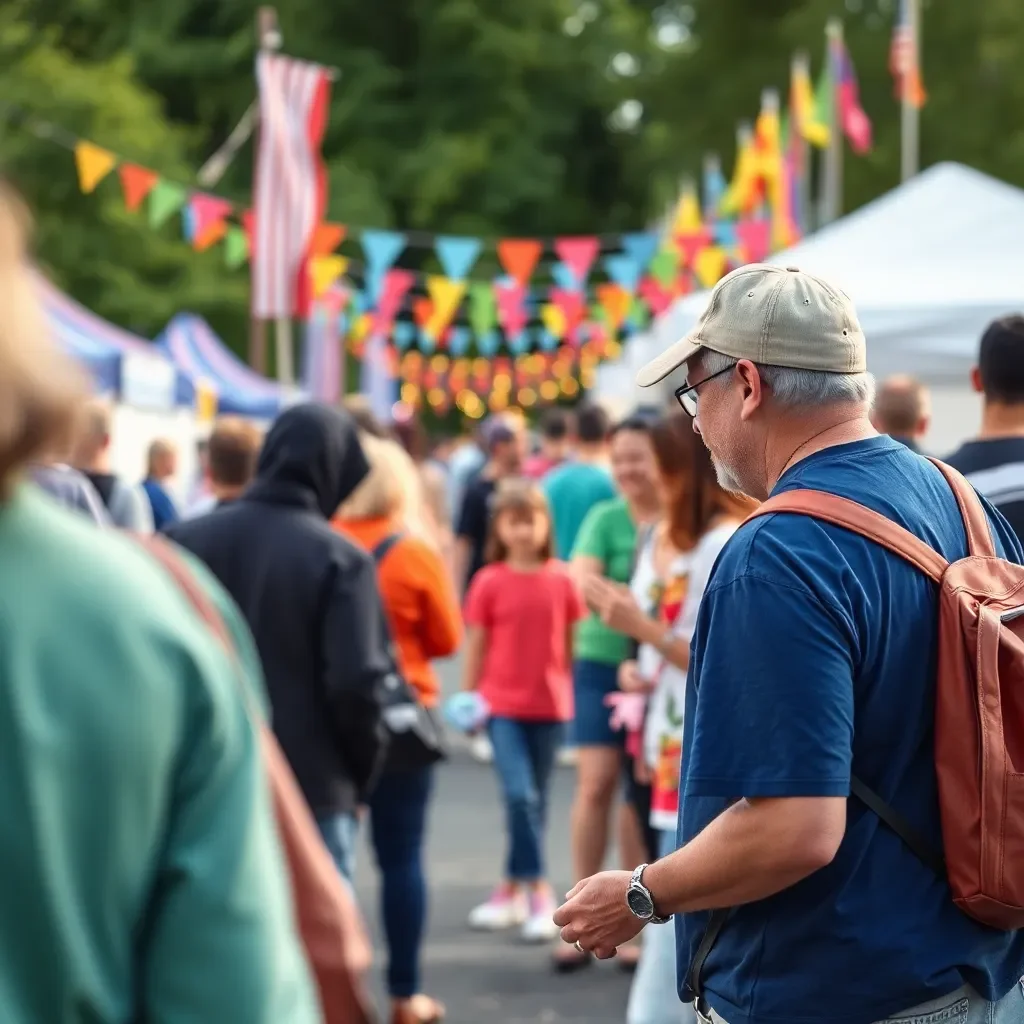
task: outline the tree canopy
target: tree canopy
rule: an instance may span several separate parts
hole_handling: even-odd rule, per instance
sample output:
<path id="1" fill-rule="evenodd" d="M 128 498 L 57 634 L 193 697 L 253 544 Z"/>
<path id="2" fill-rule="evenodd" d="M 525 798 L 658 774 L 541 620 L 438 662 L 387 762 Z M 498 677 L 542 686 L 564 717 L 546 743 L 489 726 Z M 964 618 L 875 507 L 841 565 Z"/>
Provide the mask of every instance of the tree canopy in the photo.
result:
<path id="1" fill-rule="evenodd" d="M 718 152 L 729 170 L 738 121 L 755 117 L 762 87 L 787 88 L 790 56 L 797 49 L 810 53 L 815 76 L 822 64 L 825 20 L 840 15 L 876 140 L 870 155 L 846 158 L 845 209 L 862 203 L 899 183 L 899 114 L 887 62 L 896 0 L 377 0 L 373 3 L 292 1 L 279 10 L 285 52 L 338 68 L 324 149 L 330 180 L 329 219 L 349 224 L 499 237 L 599 233 L 642 228 L 663 212 L 683 175 L 697 175 L 705 152 Z M 37 211 L 39 260 L 62 286 L 105 317 L 150 337 L 181 309 L 202 313 L 241 352 L 247 332 L 248 274 L 225 268 L 219 251 L 193 252 L 175 222 L 155 231 L 125 209 L 114 175 L 91 196 L 79 193 L 71 153 L 45 134 L 50 123 L 189 186 L 254 98 L 255 5 L 234 0 L 174 0 L 123 7 L 110 0 L 12 0 L 0 9 L 0 137 L 3 168 Z M 975 0 L 971 4 L 923 2 L 924 79 L 929 98 L 921 119 L 922 165 L 953 158 L 1024 186 L 1024 6 L 1017 0 Z M 241 204 L 249 195 L 253 152 L 245 147 L 215 191 Z"/>

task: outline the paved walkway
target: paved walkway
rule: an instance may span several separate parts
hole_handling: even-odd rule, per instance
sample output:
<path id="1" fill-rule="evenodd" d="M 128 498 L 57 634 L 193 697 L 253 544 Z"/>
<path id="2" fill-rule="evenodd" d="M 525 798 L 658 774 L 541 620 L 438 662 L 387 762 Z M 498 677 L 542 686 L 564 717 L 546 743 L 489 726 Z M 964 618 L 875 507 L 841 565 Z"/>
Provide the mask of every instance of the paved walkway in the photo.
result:
<path id="1" fill-rule="evenodd" d="M 523 945 L 514 934 L 482 934 L 469 930 L 465 923 L 470 909 L 485 898 L 500 872 L 505 846 L 503 818 L 492 768 L 473 762 L 462 749 L 439 769 L 431 813 L 427 864 L 431 895 L 429 929 L 424 958 L 424 989 L 447 1004 L 449 1024 L 562 1024 L 623 1024 L 630 978 L 613 962 L 596 964 L 574 975 L 558 976 L 549 968 L 549 947 Z M 561 893 L 571 885 L 568 851 L 568 819 L 574 775 L 571 769 L 558 769 L 553 789 L 548 847 L 554 882 Z M 357 884 L 361 903 L 380 947 L 376 895 L 377 877 L 370 850 L 361 850 Z M 445 689 L 450 691 L 454 678 L 454 666 L 444 666 Z M 380 954 L 377 967 L 378 978 L 384 955 Z"/>

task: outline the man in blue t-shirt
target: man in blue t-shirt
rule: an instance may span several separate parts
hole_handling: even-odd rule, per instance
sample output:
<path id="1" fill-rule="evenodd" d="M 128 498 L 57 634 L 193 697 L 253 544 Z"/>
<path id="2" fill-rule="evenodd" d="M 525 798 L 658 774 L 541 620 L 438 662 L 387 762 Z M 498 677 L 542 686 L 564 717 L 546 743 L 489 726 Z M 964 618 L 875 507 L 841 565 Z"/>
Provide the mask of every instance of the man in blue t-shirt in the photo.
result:
<path id="1" fill-rule="evenodd" d="M 721 554 L 703 599 L 692 644 L 685 713 L 678 851 L 632 876 L 610 871 L 584 881 L 556 916 L 564 938 L 607 957 L 652 915 L 676 915 L 680 997 L 694 998 L 689 976 L 712 910 L 733 908 L 702 965 L 697 1009 L 704 1019 L 739 1024 L 778 1024 L 793 1021 L 865 1024 L 889 1018 L 968 1022 L 1024 1022 L 1024 932 L 1000 932 L 977 923 L 954 907 L 948 885 L 849 791 L 853 772 L 941 850 L 942 843 L 933 752 L 938 598 L 934 584 L 906 562 L 855 533 L 800 515 L 776 513 L 741 527 Z M 649 387 L 685 364 L 686 380 L 676 393 L 711 452 L 722 484 L 761 500 L 783 491 L 810 487 L 858 501 L 901 524 L 951 560 L 966 556 L 966 538 L 954 497 L 937 468 L 896 441 L 876 434 L 868 419 L 873 388 L 861 329 L 849 298 L 826 282 L 791 268 L 753 264 L 722 279 L 695 330 L 642 370 L 637 383 Z M 1023 551 L 1002 516 L 986 505 L 1000 554 L 1020 562 Z"/>

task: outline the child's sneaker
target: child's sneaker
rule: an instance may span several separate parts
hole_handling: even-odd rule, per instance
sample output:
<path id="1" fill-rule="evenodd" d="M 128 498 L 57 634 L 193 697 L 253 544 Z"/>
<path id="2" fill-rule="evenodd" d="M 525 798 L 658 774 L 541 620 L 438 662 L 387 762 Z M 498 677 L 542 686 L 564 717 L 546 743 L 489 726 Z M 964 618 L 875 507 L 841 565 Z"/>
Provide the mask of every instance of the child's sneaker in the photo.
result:
<path id="1" fill-rule="evenodd" d="M 481 764 L 489 764 L 493 762 L 494 755 L 492 745 L 488 736 L 484 733 L 479 733 L 473 737 L 470 743 L 470 752 L 472 757 Z"/>
<path id="2" fill-rule="evenodd" d="M 545 887 L 541 889 L 535 889 L 530 893 L 528 907 L 528 916 L 522 927 L 522 937 L 525 942 L 548 942 L 552 940 L 558 935 L 560 930 L 552 919 L 557 907 L 552 893 L 549 888 Z"/>
<path id="3" fill-rule="evenodd" d="M 521 925 L 528 919 L 530 909 L 526 896 L 522 891 L 507 884 L 503 884 L 497 888 L 486 902 L 474 908 L 469 915 L 469 924 L 473 929 L 492 931 L 502 930 Z"/>

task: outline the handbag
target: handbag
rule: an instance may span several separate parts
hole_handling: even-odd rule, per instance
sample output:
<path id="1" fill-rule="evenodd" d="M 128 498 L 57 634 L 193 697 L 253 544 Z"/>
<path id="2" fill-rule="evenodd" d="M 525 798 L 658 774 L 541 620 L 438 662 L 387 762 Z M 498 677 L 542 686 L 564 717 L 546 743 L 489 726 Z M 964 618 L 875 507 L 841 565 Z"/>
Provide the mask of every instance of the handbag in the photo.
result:
<path id="1" fill-rule="evenodd" d="M 377 1019 L 365 978 L 372 961 L 372 947 L 353 894 L 336 869 L 290 767 L 271 729 L 253 707 L 249 693 L 241 686 L 249 716 L 259 733 L 262 756 L 272 797 L 275 818 L 292 885 L 298 931 L 317 985 L 325 1024 L 374 1024 Z M 233 639 L 216 607 L 169 544 L 159 538 L 138 536 L 137 540 L 166 570 L 206 625 L 237 663 Z"/>
<path id="2" fill-rule="evenodd" d="M 382 680 L 380 697 L 383 721 L 390 737 L 385 763 L 385 772 L 398 772 L 420 770 L 446 758 L 447 754 L 443 725 L 439 716 L 419 701 L 414 690 L 402 674 L 398 654 L 392 640 L 388 651 L 392 669 Z M 394 533 L 386 537 L 375 546 L 371 553 L 378 571 L 384 559 L 402 537 L 402 533 Z"/>

